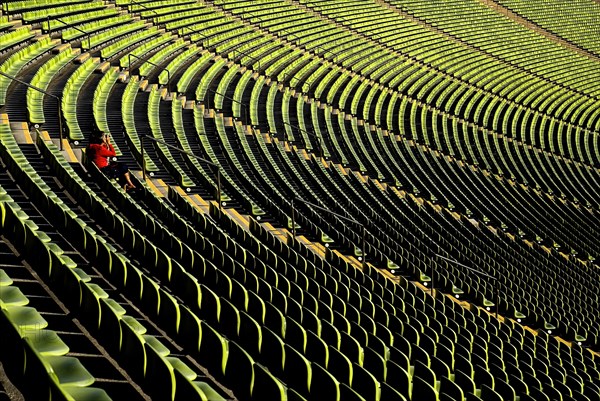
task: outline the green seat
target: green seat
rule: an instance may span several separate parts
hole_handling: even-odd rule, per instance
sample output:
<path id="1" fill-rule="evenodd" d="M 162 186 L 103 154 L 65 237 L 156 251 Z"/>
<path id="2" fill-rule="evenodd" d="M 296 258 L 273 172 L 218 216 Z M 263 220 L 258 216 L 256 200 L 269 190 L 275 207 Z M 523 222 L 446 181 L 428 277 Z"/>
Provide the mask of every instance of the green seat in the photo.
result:
<path id="1" fill-rule="evenodd" d="M 83 270 L 82 269 L 77 267 L 77 268 L 72 269 L 75 274 L 79 277 L 82 282 L 87 283 L 90 281 L 91 281 L 91 277 Z"/>
<path id="2" fill-rule="evenodd" d="M 344 383 L 340 383 L 340 400 L 347 401 L 366 401 L 368 400 L 363 397 L 356 391 Z"/>
<path id="3" fill-rule="evenodd" d="M 330 345 L 329 348 L 329 358 L 327 368 L 328 371 L 335 376 L 337 380 L 348 385 L 352 382 L 353 377 L 353 373 L 352 362 L 348 358 L 348 357 L 335 348 Z"/>
<path id="4" fill-rule="evenodd" d="M 94 383 L 95 379 L 77 358 L 65 356 L 48 356 L 44 357 L 44 361 L 51 367 L 52 371 L 56 376 L 60 385 L 66 386 L 64 385 L 79 387 L 86 387 L 91 385 Z"/>
<path id="5" fill-rule="evenodd" d="M 294 390 L 289 388 L 288 387 L 287 393 L 287 397 L 288 401 L 307 401 L 306 398 L 303 397 Z"/>
<path id="6" fill-rule="evenodd" d="M 288 385 L 296 390 L 300 394 L 303 396 L 308 396 L 311 385 L 312 372 L 310 361 L 292 347 L 285 343 L 285 362 L 283 378 Z"/>
<path id="7" fill-rule="evenodd" d="M 206 323 L 202 320 L 201 325 L 201 330 L 202 336 L 199 351 L 199 362 L 205 366 L 214 377 L 221 378 L 226 374 L 225 370 L 229 352 L 229 341 Z"/>
<path id="8" fill-rule="evenodd" d="M 128 325 L 133 329 L 135 333 L 141 336 L 145 334 L 147 331 L 146 327 L 143 326 L 138 320 L 133 317 L 128 315 L 124 315 L 123 317 L 122 315 L 122 321 Z"/>
<path id="9" fill-rule="evenodd" d="M 177 369 L 174 370 L 176 388 L 175 397 L 175 401 L 209 401 L 207 396 L 202 389 L 197 386 L 196 383 L 190 380 L 182 373 Z"/>
<path id="10" fill-rule="evenodd" d="M 310 392 L 311 399 L 317 399 L 327 401 L 340 401 L 340 395 L 339 382 L 324 368 L 318 364 L 314 363 L 311 365 L 313 374 L 312 376 Z"/>
<path id="11" fill-rule="evenodd" d="M 272 373 L 279 377 L 284 368 L 284 364 L 286 361 L 286 356 L 285 347 L 286 345 L 280 337 L 268 328 L 264 327 L 262 328 L 263 343 L 267 345 L 261 348 L 260 362 L 269 368 Z"/>
<path id="12" fill-rule="evenodd" d="M 120 351 L 124 364 L 132 377 L 137 380 L 145 377 L 147 368 L 147 359 L 145 341 L 139 331 L 136 327 L 141 326 L 135 319 L 129 316 L 125 316 L 119 321 L 121 330 L 121 338 Z"/>
<path id="13" fill-rule="evenodd" d="M 226 399 L 221 396 L 214 388 L 207 383 L 203 381 L 194 381 L 193 383 L 195 387 L 199 388 L 207 397 L 208 401 L 226 401 Z"/>
<path id="14" fill-rule="evenodd" d="M 285 386 L 265 368 L 261 365 L 255 363 L 253 366 L 254 376 L 254 384 L 251 395 L 251 399 L 254 401 L 263 401 L 267 400 L 272 401 L 287 401 L 287 396 Z"/>
<path id="15" fill-rule="evenodd" d="M 378 401 L 381 396 L 380 384 L 375 377 L 371 373 L 361 366 L 357 364 L 353 364 L 353 370 L 352 389 L 363 396 L 364 396 L 367 401 Z"/>
<path id="16" fill-rule="evenodd" d="M 6 273 L 3 269 L 0 269 L 0 287 L 9 286 L 13 283 L 13 281 Z"/>
<path id="17" fill-rule="evenodd" d="M 32 348 L 42 356 L 61 356 L 66 354 L 69 352 L 69 348 L 63 341 L 55 331 L 45 329 L 43 330 L 28 330 L 21 333 L 22 337 L 27 338 Z"/>
<path id="18" fill-rule="evenodd" d="M 413 376 L 413 383 L 412 394 L 411 399 L 417 400 L 430 401 L 439 401 L 438 392 L 427 382 L 418 376 Z"/>
<path id="19" fill-rule="evenodd" d="M 192 381 L 196 379 L 198 375 L 184 362 L 180 358 L 176 357 L 166 357 L 167 361 L 172 365 L 174 369 L 184 376 L 187 380 Z"/>
<path id="20" fill-rule="evenodd" d="M 151 346 L 147 342 L 144 345 L 147 361 L 147 366 L 145 372 L 144 382 L 146 386 L 148 393 L 153 399 L 162 400 L 174 400 L 175 396 L 176 388 L 174 369 L 172 365 Z"/>
<path id="21" fill-rule="evenodd" d="M 126 311 L 118 302 L 111 298 L 106 298 L 101 301 L 105 303 L 111 308 L 115 315 L 120 317 L 125 315 Z"/>
<path id="22" fill-rule="evenodd" d="M 106 392 L 105 390 L 99 388 L 93 387 L 82 387 L 64 386 L 60 386 L 60 390 L 74 400 L 79 401 L 111 401 L 112 399 Z"/>
<path id="23" fill-rule="evenodd" d="M 20 330 L 38 330 L 46 328 L 48 326 L 48 322 L 43 318 L 35 308 L 24 306 L 9 306 L 3 309 L 9 320 Z"/>
<path id="24" fill-rule="evenodd" d="M 200 348 L 200 343 L 202 336 L 201 321 L 191 310 L 183 306 L 180 309 L 181 315 L 178 333 L 178 338 L 181 339 L 183 345 L 197 352 Z"/>
<path id="25" fill-rule="evenodd" d="M 162 357 L 166 357 L 170 354 L 170 350 L 158 339 L 155 336 L 151 335 L 144 335 L 141 337 L 143 337 L 146 343 L 146 345 L 151 346 L 155 352 Z"/>
<path id="26" fill-rule="evenodd" d="M 385 382 L 394 387 L 399 393 L 406 398 L 409 398 L 410 390 L 410 375 L 407 370 L 406 370 L 395 361 L 389 360 L 387 363 L 386 378 Z M 405 367 L 410 367 L 405 365 Z"/>
<path id="27" fill-rule="evenodd" d="M 255 386 L 254 361 L 251 356 L 236 343 L 234 342 L 229 342 L 229 349 L 228 353 L 227 364 L 225 367 L 225 381 L 231 388 L 239 399 L 249 399 L 253 388 Z"/>
<path id="28" fill-rule="evenodd" d="M 18 287 L 10 286 L 0 287 L 0 305 L 11 306 L 26 306 L 29 302 L 28 298 L 24 295 Z"/>
<path id="29" fill-rule="evenodd" d="M 407 401 L 408 397 L 403 396 L 401 393 L 396 390 L 395 386 L 393 387 L 386 383 L 381 383 L 381 400 L 390 401 Z"/>

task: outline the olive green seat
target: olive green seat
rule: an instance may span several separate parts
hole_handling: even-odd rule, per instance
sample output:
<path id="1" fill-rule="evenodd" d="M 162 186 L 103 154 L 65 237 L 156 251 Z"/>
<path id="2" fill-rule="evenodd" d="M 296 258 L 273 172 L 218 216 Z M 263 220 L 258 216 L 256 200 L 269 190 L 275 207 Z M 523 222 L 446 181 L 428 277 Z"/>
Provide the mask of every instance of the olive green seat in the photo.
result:
<path id="1" fill-rule="evenodd" d="M 95 379 L 77 358 L 65 356 L 46 356 L 43 361 L 51 367 L 51 371 L 56 375 L 59 385 L 64 386 L 87 387 L 94 383 Z"/>
<path id="2" fill-rule="evenodd" d="M 4 286 L 0 288 L 0 305 L 9 306 L 26 306 L 29 302 L 28 298 L 24 295 L 18 287 L 12 286 Z"/>
<path id="3" fill-rule="evenodd" d="M 20 330 L 39 330 L 47 327 L 48 323 L 35 308 L 24 306 L 8 306 L 3 309 L 6 315 L 13 325 L 17 327 Z"/>
<path id="4" fill-rule="evenodd" d="M 3 269 L 0 269 L 0 287 L 9 286 L 13 283 L 13 281 L 6 273 Z"/>
<path id="5" fill-rule="evenodd" d="M 28 330 L 23 332 L 22 336 L 28 340 L 32 348 L 42 356 L 60 356 L 65 355 L 69 352 L 69 348 L 55 331 L 46 329 L 42 330 Z"/>

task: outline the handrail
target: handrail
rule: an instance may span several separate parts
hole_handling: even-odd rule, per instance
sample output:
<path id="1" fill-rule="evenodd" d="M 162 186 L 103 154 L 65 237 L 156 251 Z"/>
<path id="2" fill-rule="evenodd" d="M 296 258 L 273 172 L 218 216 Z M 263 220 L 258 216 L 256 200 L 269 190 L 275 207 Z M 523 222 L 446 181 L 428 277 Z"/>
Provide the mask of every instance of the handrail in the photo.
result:
<path id="1" fill-rule="evenodd" d="M 135 0 L 129 0 L 131 5 L 132 2 L 135 6 L 136 5 L 140 6 L 147 11 L 154 13 L 157 17 L 158 16 L 160 15 L 154 10 L 147 7 L 146 5 Z"/>
<path id="2" fill-rule="evenodd" d="M 87 36 L 88 48 L 88 50 L 91 50 L 91 44 L 90 33 L 81 29 L 74 25 L 70 25 L 66 22 L 61 19 L 53 17 L 52 19 L 61 23 Z M 51 32 L 50 21 L 50 16 L 47 17 L 48 27 L 48 34 L 52 33 Z"/>
<path id="3" fill-rule="evenodd" d="M 17 82 L 37 91 L 43 94 L 55 99 L 57 101 L 58 109 L 59 125 L 59 130 L 60 140 L 59 147 L 62 152 L 63 148 L 63 114 L 62 109 L 61 98 L 42 89 L 21 80 L 17 78 L 0 71 L 0 75 L 1 75 L 13 81 Z"/>
<path id="4" fill-rule="evenodd" d="M 499 279 L 489 274 L 461 263 L 453 259 L 448 258 L 436 253 L 434 256 L 452 263 L 459 266 L 463 267 L 472 272 L 478 275 L 494 280 L 495 284 L 496 300 L 496 320 L 499 316 Z M 434 276 L 432 273 L 432 292 L 433 290 L 433 284 Z M 487 309 L 489 312 L 489 307 Z M 433 271 L 433 264 L 432 269 Z"/>
<path id="5" fill-rule="evenodd" d="M 213 162 L 191 153 L 184 150 L 176 146 L 169 144 L 162 140 L 157 139 L 146 134 L 141 134 L 141 148 L 142 170 L 142 178 L 144 182 L 146 179 L 146 167 L 144 153 L 144 143 L 146 139 L 162 144 L 173 150 L 177 151 L 190 157 L 194 157 L 198 160 L 208 164 L 213 167 L 216 171 L 217 189 L 217 201 L 219 205 L 219 209 L 222 210 L 222 196 L 221 177 L 221 173 L 220 166 Z"/>
<path id="6" fill-rule="evenodd" d="M 251 59 L 256 62 L 257 62 L 259 72 L 261 69 L 261 64 L 260 60 L 255 57 L 252 56 L 246 52 L 238 49 L 237 47 L 233 47 L 229 52 L 237 52 Z M 210 38 L 199 31 L 194 31 L 187 25 L 180 28 L 179 29 L 183 30 L 187 29 L 188 30 L 193 34 L 197 34 L 204 38 L 208 42 L 207 44 L 207 48 L 210 48 Z M 238 47 L 242 45 L 240 44 L 239 43 Z"/>
<path id="7" fill-rule="evenodd" d="M 366 263 L 366 229 L 365 225 L 356 220 L 346 216 L 337 213 L 329 209 L 325 208 L 303 199 L 295 196 L 291 199 L 291 204 L 292 235 L 295 241 L 296 237 L 296 226 L 295 221 L 296 219 L 295 202 L 299 202 L 304 204 L 310 207 L 327 213 L 331 215 L 358 225 L 362 228 L 362 241 L 361 245 L 362 257 L 359 255 L 358 260 L 363 262 L 363 264 Z"/>
<path id="8" fill-rule="evenodd" d="M 292 129 L 296 129 L 304 133 L 317 139 L 318 143 L 319 151 L 320 155 L 318 156 L 322 159 L 324 158 L 323 141 L 323 140 L 322 136 L 318 135 L 317 134 L 313 132 L 307 131 L 297 126 L 288 123 L 284 121 L 283 120 L 283 124 L 288 126 L 292 128 Z M 284 140 L 287 141 L 287 132 Z"/>
<path id="9" fill-rule="evenodd" d="M 207 88 L 207 95 L 209 92 L 217 95 L 222 96 L 227 99 L 242 106 L 242 121 L 244 125 L 248 125 L 248 111 L 249 107 L 248 105 L 237 100 L 231 97 L 221 93 L 209 88 Z M 205 96 L 208 109 L 210 109 L 210 98 L 209 96 Z"/>
<path id="10" fill-rule="evenodd" d="M 255 57 L 252 56 L 246 52 L 238 49 L 239 48 L 235 47 L 231 49 L 230 52 L 234 52 L 234 58 L 235 56 L 235 52 L 237 52 L 247 57 L 252 60 L 258 64 L 258 70 L 260 73 L 261 69 L 261 63 L 259 59 Z M 241 44 L 237 46 L 241 46 Z"/>
<path id="11" fill-rule="evenodd" d="M 210 41 L 210 38 L 199 31 L 193 31 L 192 28 L 191 29 L 189 25 L 187 25 L 180 28 L 179 29 L 183 30 L 188 29 L 191 33 L 192 34 L 197 34 L 201 36 L 208 41 Z M 210 47 L 210 44 L 207 44 L 207 47 Z"/>
<path id="12" fill-rule="evenodd" d="M 130 58 L 133 56 L 139 60 L 146 62 L 156 67 L 160 67 L 160 66 L 148 60 L 145 60 L 134 54 L 130 53 L 128 55 L 128 64 L 127 68 L 130 72 L 131 70 L 131 62 Z M 167 72 L 167 89 L 169 93 L 171 93 L 170 86 L 170 72 L 168 69 L 164 68 L 162 69 Z"/>

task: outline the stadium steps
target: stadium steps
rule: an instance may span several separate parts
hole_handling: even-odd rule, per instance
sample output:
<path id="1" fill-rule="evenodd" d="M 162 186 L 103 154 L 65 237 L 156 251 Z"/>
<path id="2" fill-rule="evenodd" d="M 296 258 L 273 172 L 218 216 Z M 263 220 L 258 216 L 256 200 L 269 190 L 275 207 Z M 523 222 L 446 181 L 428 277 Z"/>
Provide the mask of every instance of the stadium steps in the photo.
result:
<path id="1" fill-rule="evenodd" d="M 29 145 L 29 147 L 25 147 L 24 149 L 27 153 L 31 155 L 30 160 L 33 166 L 39 170 L 45 170 L 45 164 L 39 159 L 39 155 L 35 149 L 34 150 L 34 145 Z M 144 315 L 143 319 L 144 321 L 143 325 L 149 329 L 151 327 L 156 327 L 159 331 L 161 340 L 164 336 L 164 332 L 156 326 L 156 324 L 151 321 Z M 131 303 L 132 299 L 128 300 L 124 297 L 124 305 L 128 305 L 136 310 L 135 303 Z M 125 363 L 128 367 L 132 369 L 139 375 L 139 370 L 134 370 L 140 366 L 133 366 L 125 362 L 121 361 L 121 363 Z M 73 203 L 74 201 L 72 197 L 63 197 L 65 203 Z M 166 338 L 166 341 L 173 344 L 178 350 L 182 350 L 175 342 L 170 339 Z M 49 184 L 51 187 L 57 185 L 52 181 L 50 181 Z M 176 357 L 178 356 L 177 353 L 171 353 L 171 356 Z M 72 258 L 79 253 L 73 251 Z M 116 247 L 120 247 L 120 245 L 116 243 L 112 243 Z M 95 265 L 102 269 L 109 267 L 107 266 L 103 267 Z M 146 385 L 152 387 L 152 383 L 146 383 Z M 150 342 L 151 337 L 144 337 Z M 153 392 L 160 391 L 156 389 L 150 390 Z M 46 173 L 42 172 L 42 177 L 46 176 Z M 145 309 L 150 313 L 153 309 Z M 90 227 L 92 226 L 92 221 L 89 221 Z M 48 176 L 48 180 L 52 178 L 52 176 Z M 158 338 L 156 336 L 159 336 L 158 332 L 154 338 Z M 100 274 L 101 270 L 95 271 Z M 27 146 L 26 144 L 21 146 Z M 164 379 L 164 375 L 163 377 L 160 379 Z M 123 295 L 118 295 L 121 297 Z M 148 377 L 145 379 L 148 380 Z M 100 192 L 100 196 L 102 196 L 101 194 Z M 86 218 L 82 216 L 82 218 Z M 140 319 L 140 317 L 137 318 Z M 115 287 L 110 287 L 113 288 Z M 138 362 L 139 364 L 139 359 Z"/>

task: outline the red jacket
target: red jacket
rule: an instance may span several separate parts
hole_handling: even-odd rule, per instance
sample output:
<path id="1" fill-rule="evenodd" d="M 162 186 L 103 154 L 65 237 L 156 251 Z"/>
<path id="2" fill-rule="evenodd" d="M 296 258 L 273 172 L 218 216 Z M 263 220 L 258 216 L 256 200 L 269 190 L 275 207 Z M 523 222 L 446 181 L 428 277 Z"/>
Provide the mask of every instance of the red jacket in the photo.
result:
<path id="1" fill-rule="evenodd" d="M 116 155 L 114 148 L 112 144 L 108 144 L 108 148 L 103 144 L 89 144 L 88 157 L 100 168 L 108 166 L 110 157 L 115 157 Z"/>

